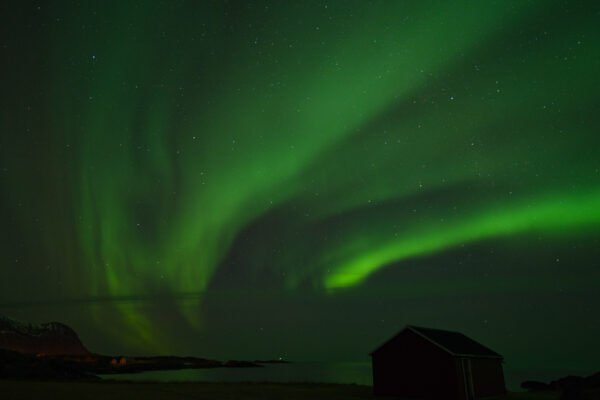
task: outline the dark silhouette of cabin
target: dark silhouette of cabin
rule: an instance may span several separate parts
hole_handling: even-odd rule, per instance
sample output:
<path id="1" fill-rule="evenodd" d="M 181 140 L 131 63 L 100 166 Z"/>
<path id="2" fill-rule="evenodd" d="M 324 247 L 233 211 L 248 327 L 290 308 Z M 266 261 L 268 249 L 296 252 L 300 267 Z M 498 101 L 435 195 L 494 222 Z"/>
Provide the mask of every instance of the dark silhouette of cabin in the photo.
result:
<path id="1" fill-rule="evenodd" d="M 500 395 L 506 392 L 502 367 L 503 357 L 499 354 L 462 334 L 457 332 L 411 326 L 407 326 L 396 335 L 371 353 L 374 391 L 376 395 L 393 395 L 411 399 L 432 399 L 469 400 Z"/>

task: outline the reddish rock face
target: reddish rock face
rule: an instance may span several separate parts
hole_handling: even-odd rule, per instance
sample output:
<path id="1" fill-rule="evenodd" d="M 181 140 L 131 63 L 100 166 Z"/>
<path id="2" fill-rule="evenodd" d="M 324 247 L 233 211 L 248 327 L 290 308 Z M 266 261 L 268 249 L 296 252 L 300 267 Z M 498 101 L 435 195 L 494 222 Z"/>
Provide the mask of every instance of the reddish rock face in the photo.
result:
<path id="1" fill-rule="evenodd" d="M 90 353 L 83 345 L 75 332 L 69 327 L 63 324 L 57 322 L 53 322 L 41 324 L 34 324 L 24 323 L 0 316 L 0 349 L 4 349 L 16 351 L 27 354 L 56 355 L 88 355 Z"/>

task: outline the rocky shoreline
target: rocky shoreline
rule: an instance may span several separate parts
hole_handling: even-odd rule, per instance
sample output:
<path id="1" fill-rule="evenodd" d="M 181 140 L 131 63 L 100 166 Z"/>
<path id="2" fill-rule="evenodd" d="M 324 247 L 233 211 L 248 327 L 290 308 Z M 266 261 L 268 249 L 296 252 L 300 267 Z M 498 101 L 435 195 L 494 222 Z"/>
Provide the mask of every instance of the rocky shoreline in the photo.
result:
<path id="1" fill-rule="evenodd" d="M 254 361 L 234 360 L 220 361 L 194 357 L 161 356 L 153 357 L 139 357 L 111 356 L 92 354 L 83 356 L 63 355 L 31 355 L 9 350 L 0 350 L 0 377 L 7 378 L 42 379 L 100 379 L 95 375 L 102 374 L 111 374 L 134 373 L 157 370 L 170 370 L 212 368 L 261 368 L 262 364 L 277 363 L 287 363 L 290 361 L 280 360 L 258 360 Z"/>

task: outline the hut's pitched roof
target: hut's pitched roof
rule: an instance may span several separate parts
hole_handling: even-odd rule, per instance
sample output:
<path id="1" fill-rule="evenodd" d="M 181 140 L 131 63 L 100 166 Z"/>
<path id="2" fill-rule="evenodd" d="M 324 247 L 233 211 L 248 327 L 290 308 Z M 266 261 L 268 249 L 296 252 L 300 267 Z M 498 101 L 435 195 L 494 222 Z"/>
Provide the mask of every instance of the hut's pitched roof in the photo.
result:
<path id="1" fill-rule="evenodd" d="M 407 330 L 414 332 L 440 348 L 454 356 L 488 358 L 503 358 L 501 355 L 461 333 L 457 332 L 428 328 L 413 326 L 409 325 L 398 334 L 371 353 L 372 354 L 385 346 L 397 337 L 401 333 Z"/>

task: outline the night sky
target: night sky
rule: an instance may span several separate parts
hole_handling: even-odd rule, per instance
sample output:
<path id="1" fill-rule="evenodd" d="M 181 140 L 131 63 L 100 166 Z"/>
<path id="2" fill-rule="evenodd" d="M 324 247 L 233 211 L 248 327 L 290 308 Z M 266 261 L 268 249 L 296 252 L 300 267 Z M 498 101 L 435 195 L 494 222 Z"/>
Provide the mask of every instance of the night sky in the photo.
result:
<path id="1" fill-rule="evenodd" d="M 90 350 L 103 353 L 194 355 L 219 359 L 364 360 L 370 351 L 407 324 L 462 331 L 505 356 L 505 368 L 597 370 L 600 350 L 600 9 L 597 1 L 1 1 L 0 11 L 0 314 L 31 322 L 60 321 L 73 327 Z"/>

